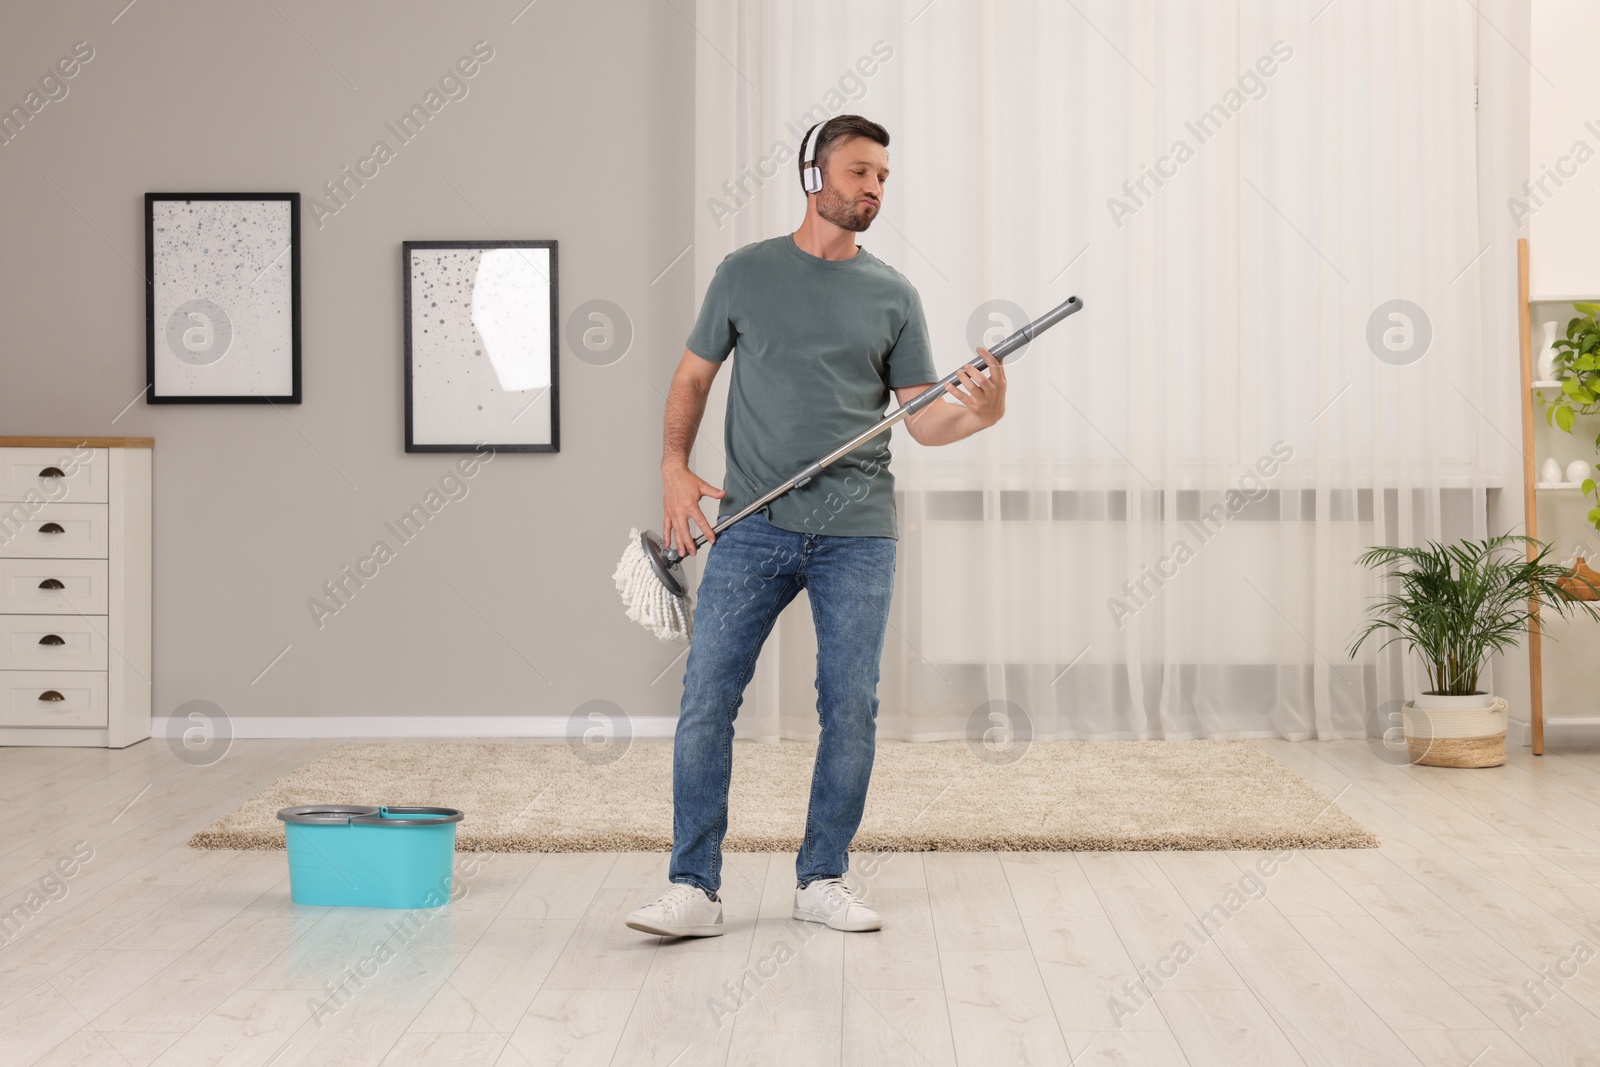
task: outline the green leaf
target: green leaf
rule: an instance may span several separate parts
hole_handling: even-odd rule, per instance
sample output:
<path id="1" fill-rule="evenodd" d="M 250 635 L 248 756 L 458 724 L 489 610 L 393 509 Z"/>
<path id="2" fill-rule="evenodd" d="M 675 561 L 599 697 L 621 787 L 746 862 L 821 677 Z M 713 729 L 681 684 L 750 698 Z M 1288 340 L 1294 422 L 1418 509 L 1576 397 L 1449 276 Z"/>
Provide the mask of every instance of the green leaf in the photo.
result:
<path id="1" fill-rule="evenodd" d="M 1600 315 L 1600 304 L 1592 303 L 1584 303 L 1574 302 L 1572 306 L 1578 311 L 1590 316 Z"/>
<path id="2" fill-rule="evenodd" d="M 1595 480 L 1591 478 L 1586 478 L 1581 485 L 1581 492 L 1586 495 L 1593 494 L 1596 484 Z"/>
<path id="3" fill-rule="evenodd" d="M 1564 432 L 1571 433 L 1575 420 L 1575 411 L 1569 406 L 1563 405 L 1555 408 L 1555 420 L 1560 429 Z"/>

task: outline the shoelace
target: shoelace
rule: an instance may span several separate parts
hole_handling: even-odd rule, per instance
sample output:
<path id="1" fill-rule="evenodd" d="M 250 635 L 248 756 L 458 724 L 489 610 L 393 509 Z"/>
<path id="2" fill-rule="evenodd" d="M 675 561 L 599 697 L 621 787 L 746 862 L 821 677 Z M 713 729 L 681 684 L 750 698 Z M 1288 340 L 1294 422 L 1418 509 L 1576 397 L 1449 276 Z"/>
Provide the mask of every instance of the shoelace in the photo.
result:
<path id="1" fill-rule="evenodd" d="M 664 895 L 661 902 L 665 914 L 669 916 L 675 915 L 681 909 L 692 899 L 694 894 L 700 893 L 700 889 L 681 883 L 677 883 Z"/>
<path id="2" fill-rule="evenodd" d="M 846 909 L 851 903 L 858 902 L 854 892 L 842 879 L 828 879 L 822 883 L 822 892 L 833 906 L 839 910 Z"/>

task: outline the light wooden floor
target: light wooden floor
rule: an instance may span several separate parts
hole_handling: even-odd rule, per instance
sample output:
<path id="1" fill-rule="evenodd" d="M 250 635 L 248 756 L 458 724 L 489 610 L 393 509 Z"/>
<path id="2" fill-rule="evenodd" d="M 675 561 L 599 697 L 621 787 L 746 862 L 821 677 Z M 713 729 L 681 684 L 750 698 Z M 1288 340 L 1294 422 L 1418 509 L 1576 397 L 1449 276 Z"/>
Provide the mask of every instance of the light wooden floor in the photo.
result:
<path id="1" fill-rule="evenodd" d="M 123 751 L 0 749 L 0 907 L 22 906 L 56 862 L 92 847 L 94 856 L 45 896 L 0 954 L 0 1065 L 262 1065 L 805 1064 L 1149 1064 L 1600 1065 L 1600 751 L 1571 751 L 1537 759 L 1517 748 L 1508 767 L 1470 772 L 1391 767 L 1358 742 L 1260 743 L 1384 838 L 1381 850 L 1291 852 L 1269 878 L 1240 883 L 1260 856 L 1248 853 L 954 853 L 853 855 L 853 874 L 887 918 L 883 932 L 847 935 L 791 920 L 792 855 L 728 854 L 723 887 L 729 934 L 674 944 L 625 929 L 622 915 L 665 888 L 665 854 L 492 855 L 465 881 L 467 894 L 417 928 L 391 928 L 399 912 L 292 907 L 283 853 L 191 852 L 187 834 L 335 743 L 250 741 L 207 769 L 180 764 L 159 741 Z"/>

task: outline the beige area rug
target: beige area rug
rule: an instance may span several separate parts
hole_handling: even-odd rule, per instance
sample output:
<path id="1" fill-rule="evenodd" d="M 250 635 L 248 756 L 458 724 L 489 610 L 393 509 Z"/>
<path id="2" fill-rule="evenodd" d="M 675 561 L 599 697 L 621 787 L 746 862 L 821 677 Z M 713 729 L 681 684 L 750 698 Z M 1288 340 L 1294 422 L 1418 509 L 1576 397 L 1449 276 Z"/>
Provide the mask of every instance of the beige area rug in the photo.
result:
<path id="1" fill-rule="evenodd" d="M 1378 840 L 1314 787 L 1247 741 L 1033 742 L 1019 760 L 1001 765 L 979 758 L 964 741 L 929 743 L 879 741 L 863 822 L 852 847 L 858 851 L 1180 850 L 1378 847 Z M 672 843 L 672 742 L 639 740 L 611 763 L 589 763 L 566 743 L 349 743 L 324 754 L 194 835 L 191 846 L 218 849 L 282 849 L 285 834 L 274 813 L 285 806 L 321 803 L 449 806 L 466 812 L 458 828 L 458 850 L 500 852 L 669 851 Z M 726 851 L 793 852 L 800 847 L 816 746 L 806 742 L 739 743 L 735 747 Z"/>

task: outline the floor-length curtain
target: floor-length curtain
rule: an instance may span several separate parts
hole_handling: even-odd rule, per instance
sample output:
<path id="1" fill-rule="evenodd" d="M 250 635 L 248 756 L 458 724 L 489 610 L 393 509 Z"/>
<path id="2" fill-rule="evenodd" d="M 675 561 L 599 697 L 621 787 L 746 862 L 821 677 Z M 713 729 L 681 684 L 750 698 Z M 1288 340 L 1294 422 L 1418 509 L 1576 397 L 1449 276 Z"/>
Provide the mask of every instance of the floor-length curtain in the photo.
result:
<path id="1" fill-rule="evenodd" d="M 920 447 L 900 428 L 892 438 L 900 528 L 896 595 L 880 674 L 879 736 L 904 739 L 1358 737 L 1413 682 L 1401 657 L 1345 650 L 1377 581 L 1354 564 L 1365 545 L 1486 535 L 1489 495 L 1512 475 L 1515 370 L 1504 316 L 1485 316 L 1486 272 L 1506 254 L 1483 255 L 1476 162 L 1474 8 L 1453 2 L 1246 3 L 1241 0 L 1044 3 L 699 0 L 695 135 L 697 293 L 729 251 L 795 229 L 804 211 L 793 164 L 800 135 L 816 119 L 859 112 L 889 128 L 891 176 L 881 217 L 858 239 L 921 291 L 941 373 L 1074 293 L 1086 308 L 1008 363 L 1007 415 L 996 427 L 950 446 Z M 815 635 L 803 596 L 774 630 L 739 714 L 740 737 L 816 736 Z M 698 474 L 720 483 L 727 374 L 720 376 L 693 458 Z"/>

